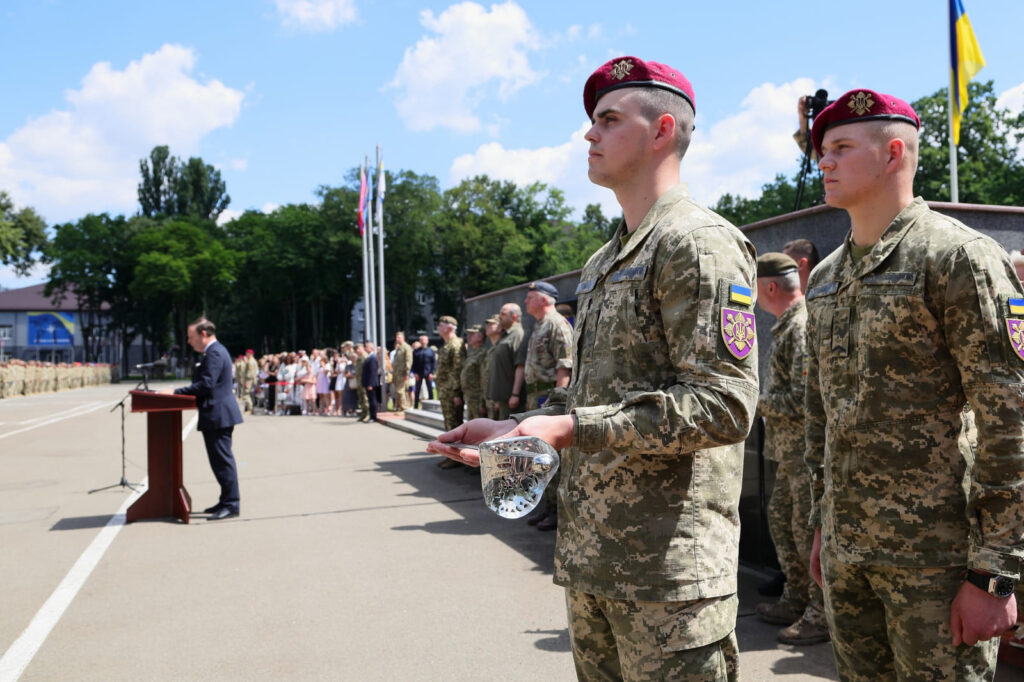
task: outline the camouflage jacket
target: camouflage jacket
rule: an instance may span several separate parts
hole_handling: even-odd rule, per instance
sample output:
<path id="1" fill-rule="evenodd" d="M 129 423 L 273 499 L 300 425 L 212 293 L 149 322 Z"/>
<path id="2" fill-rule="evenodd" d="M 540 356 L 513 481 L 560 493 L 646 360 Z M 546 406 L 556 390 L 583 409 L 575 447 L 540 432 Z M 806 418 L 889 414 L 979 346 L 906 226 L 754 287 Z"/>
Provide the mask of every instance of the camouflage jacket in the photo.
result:
<path id="1" fill-rule="evenodd" d="M 586 592 L 623 600 L 682 601 L 732 594 L 736 589 L 743 442 L 751 426 L 757 399 L 757 353 L 753 348 L 754 248 L 734 226 L 691 201 L 684 184 L 663 193 L 631 235 L 621 223 L 614 237 L 587 261 L 577 291 L 579 304 L 573 341 L 573 376 L 567 389 L 555 389 L 544 407 L 529 414 L 576 413 L 577 423 L 572 446 L 563 450 L 554 582 Z M 726 616 L 720 624 L 727 634 L 736 624 Z"/>
<path id="2" fill-rule="evenodd" d="M 765 417 L 765 457 L 776 462 L 796 459 L 802 462 L 804 450 L 804 388 L 805 380 L 807 307 L 802 297 L 783 313 L 771 330 L 772 342 L 766 385 L 758 400 L 758 415 Z"/>
<path id="3" fill-rule="evenodd" d="M 813 477 L 812 522 L 822 527 L 823 543 L 843 562 L 903 566 L 969 566 L 997 573 L 1017 576 L 1024 535 L 1024 312 L 1024 296 L 1005 252 L 996 242 L 929 208 L 918 197 L 896 217 L 869 253 L 854 264 L 848 240 L 813 271 L 808 290 L 808 370 L 806 393 L 806 460 Z M 973 408 L 978 436 L 976 453 L 958 447 L 965 401 Z M 964 480 L 970 472 L 969 492 Z"/>
<path id="4" fill-rule="evenodd" d="M 403 343 L 396 347 L 392 364 L 392 371 L 394 379 L 396 383 L 405 381 L 411 369 L 413 354 L 412 347 L 407 343 Z"/>
<path id="5" fill-rule="evenodd" d="M 439 395 L 450 397 L 462 397 L 461 378 L 461 372 L 462 364 L 466 355 L 466 346 L 460 337 L 453 335 L 439 351 L 435 381 Z"/>
<path id="6" fill-rule="evenodd" d="M 461 367 L 460 384 L 467 403 L 483 401 L 483 374 L 486 368 L 487 351 L 483 347 L 477 348 L 472 348 L 467 346 L 467 353 Z"/>
<path id="7" fill-rule="evenodd" d="M 526 385 L 539 383 L 546 384 L 554 384 L 558 369 L 572 370 L 571 350 L 573 329 L 562 315 L 552 309 L 537 323 L 529 339 L 524 374 Z"/>

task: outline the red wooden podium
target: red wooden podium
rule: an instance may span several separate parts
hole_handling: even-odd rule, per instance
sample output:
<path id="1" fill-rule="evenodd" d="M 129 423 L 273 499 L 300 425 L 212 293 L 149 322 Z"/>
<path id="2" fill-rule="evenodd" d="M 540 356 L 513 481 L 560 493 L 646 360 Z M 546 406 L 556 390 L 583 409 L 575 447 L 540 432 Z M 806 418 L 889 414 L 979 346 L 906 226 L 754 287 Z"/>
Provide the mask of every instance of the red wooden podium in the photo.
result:
<path id="1" fill-rule="evenodd" d="M 168 395 L 136 390 L 130 392 L 132 397 L 131 412 L 148 412 L 147 420 L 148 442 L 147 446 L 149 483 L 147 491 L 127 510 L 126 519 L 129 523 L 140 519 L 174 517 L 189 524 L 191 499 L 183 483 L 182 458 L 182 411 L 196 408 L 195 397 L 186 395 Z"/>

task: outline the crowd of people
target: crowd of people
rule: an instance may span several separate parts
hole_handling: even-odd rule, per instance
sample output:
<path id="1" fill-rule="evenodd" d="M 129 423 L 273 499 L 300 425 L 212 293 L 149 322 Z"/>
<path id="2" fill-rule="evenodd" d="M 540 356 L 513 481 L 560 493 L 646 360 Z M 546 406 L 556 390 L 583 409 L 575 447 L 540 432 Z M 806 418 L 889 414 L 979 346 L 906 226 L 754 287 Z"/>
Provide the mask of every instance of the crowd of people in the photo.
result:
<path id="1" fill-rule="evenodd" d="M 33 360 L 27 361 L 16 358 L 12 358 L 4 362 L 0 360 L 0 399 L 68 390 L 111 383 L 111 365 L 99 363 L 62 363 L 42 362 Z"/>

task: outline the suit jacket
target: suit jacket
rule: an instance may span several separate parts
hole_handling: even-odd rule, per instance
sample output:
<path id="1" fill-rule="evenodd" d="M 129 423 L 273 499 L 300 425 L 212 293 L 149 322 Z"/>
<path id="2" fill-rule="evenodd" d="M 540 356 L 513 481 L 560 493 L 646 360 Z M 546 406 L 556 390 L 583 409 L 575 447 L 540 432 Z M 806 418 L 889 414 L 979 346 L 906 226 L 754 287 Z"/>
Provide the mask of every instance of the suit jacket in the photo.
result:
<path id="1" fill-rule="evenodd" d="M 376 353 L 367 355 L 362 368 L 361 384 L 364 388 L 369 387 L 376 387 L 380 385 L 379 380 L 379 363 Z"/>
<path id="2" fill-rule="evenodd" d="M 226 348 L 219 342 L 215 341 L 207 348 L 193 374 L 193 384 L 174 390 L 175 394 L 195 395 L 199 414 L 198 427 L 200 431 L 212 430 L 230 427 L 243 422 L 233 391 L 232 370 L 232 360 Z"/>

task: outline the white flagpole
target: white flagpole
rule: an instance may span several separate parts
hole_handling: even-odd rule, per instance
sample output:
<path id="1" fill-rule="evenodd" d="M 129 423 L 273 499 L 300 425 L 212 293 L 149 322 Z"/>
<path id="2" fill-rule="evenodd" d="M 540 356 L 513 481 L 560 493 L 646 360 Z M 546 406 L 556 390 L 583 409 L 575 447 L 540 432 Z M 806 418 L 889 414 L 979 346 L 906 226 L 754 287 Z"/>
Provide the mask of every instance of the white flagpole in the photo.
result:
<path id="1" fill-rule="evenodd" d="M 958 176 L 956 142 L 954 142 L 953 123 L 953 110 L 954 104 L 953 91 L 954 85 L 951 73 L 950 80 L 950 85 L 948 94 L 949 108 L 949 144 L 950 166 L 950 200 L 954 203 L 959 203 L 958 186 Z"/>
<path id="2" fill-rule="evenodd" d="M 378 231 L 378 257 L 379 319 L 379 344 L 382 354 L 386 354 L 386 327 L 384 249 L 383 201 L 386 190 L 386 181 L 381 161 L 381 149 L 377 144 L 377 181 L 376 186 L 377 194 L 376 215 Z M 381 377 L 385 407 L 387 402 L 386 371 L 385 359 L 381 357 L 379 362 Z"/>
<path id="3" fill-rule="evenodd" d="M 368 157 L 366 157 L 368 191 L 367 211 L 368 217 L 366 221 L 368 272 L 368 287 L 366 291 L 367 303 L 367 326 L 366 341 L 372 341 L 376 346 L 376 310 L 373 233 L 373 194 L 371 178 L 369 172 Z"/>
<path id="4" fill-rule="evenodd" d="M 369 296 L 368 256 L 367 247 L 368 217 L 365 207 L 363 213 L 363 226 L 361 230 L 362 262 L 363 294 L 364 313 L 363 328 L 363 336 L 365 339 L 368 327 L 369 319 Z M 361 174 L 369 184 L 369 179 L 367 176 L 369 170 L 365 164 L 361 167 Z M 361 342 L 361 339 L 355 339 L 356 342 Z M 366 208 L 369 208 L 369 200 Z"/>

